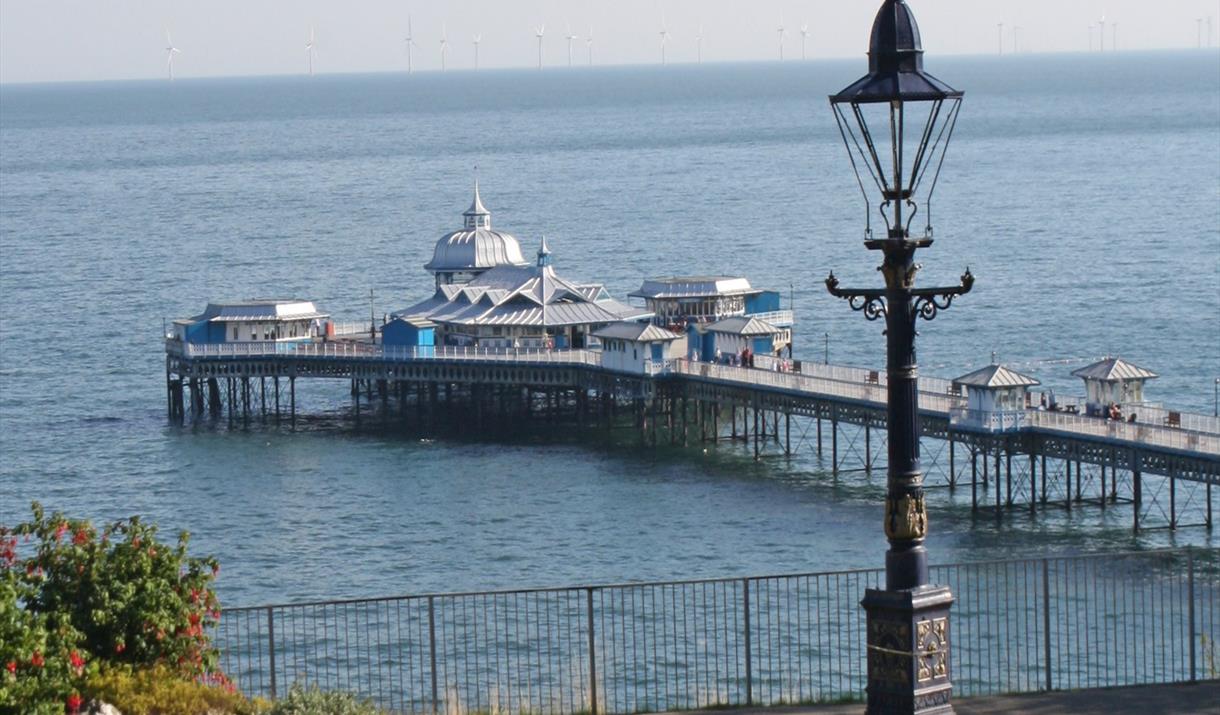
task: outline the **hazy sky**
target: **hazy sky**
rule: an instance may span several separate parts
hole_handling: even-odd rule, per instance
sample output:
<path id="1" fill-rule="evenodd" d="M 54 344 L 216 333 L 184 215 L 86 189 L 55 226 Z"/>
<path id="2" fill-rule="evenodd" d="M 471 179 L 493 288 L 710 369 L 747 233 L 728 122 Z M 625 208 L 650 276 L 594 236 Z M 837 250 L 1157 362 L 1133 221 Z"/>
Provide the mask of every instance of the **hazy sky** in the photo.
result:
<path id="1" fill-rule="evenodd" d="M 309 0 L 0 0 L 0 82 L 152 78 L 165 76 L 165 29 L 181 52 L 174 61 L 177 77 L 300 73 L 306 68 L 305 42 L 311 25 L 316 28 L 318 73 L 405 70 L 405 37 L 408 16 L 412 17 L 417 46 L 414 55 L 417 71 L 439 69 L 442 22 L 447 26 L 450 70 L 473 67 L 472 34 L 482 33 L 481 67 L 524 67 L 536 65 L 534 27 L 545 22 L 545 62 L 552 66 L 567 65 L 566 23 L 581 39 L 573 44 L 577 64 L 587 61 L 585 38 L 592 26 L 594 61 L 599 64 L 658 62 L 659 31 L 663 15 L 671 35 L 667 51 L 669 62 L 695 61 L 698 27 L 704 25 L 704 61 L 777 60 L 780 18 L 787 27 L 786 57 L 800 58 L 800 25 L 809 24 L 808 53 L 811 58 L 860 56 L 879 0 L 349 0 L 345 2 Z M 1087 51 L 1090 27 L 1105 16 L 1107 50 L 1112 42 L 1112 23 L 1116 21 L 1119 49 L 1187 48 L 1196 46 L 1196 18 L 1213 16 L 1213 36 L 1220 40 L 1220 1 L 1206 0 L 910 0 L 923 30 L 925 49 L 944 54 L 996 53 L 998 23 L 1003 21 L 1005 53 L 1013 49 L 1012 27 L 1018 26 L 1022 51 Z"/>

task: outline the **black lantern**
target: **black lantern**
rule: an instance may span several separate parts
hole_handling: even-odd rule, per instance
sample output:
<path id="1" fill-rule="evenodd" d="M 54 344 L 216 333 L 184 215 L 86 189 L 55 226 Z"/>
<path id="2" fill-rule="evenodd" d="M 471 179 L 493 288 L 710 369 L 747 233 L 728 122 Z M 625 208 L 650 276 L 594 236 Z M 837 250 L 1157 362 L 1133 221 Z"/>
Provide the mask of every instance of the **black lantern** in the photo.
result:
<path id="1" fill-rule="evenodd" d="M 881 202 L 878 208 L 887 226 L 887 239 L 904 240 L 911 236 L 910 228 L 923 202 L 925 215 L 923 238 L 931 238 L 930 202 L 958 114 L 963 94 L 925 72 L 919 29 L 908 5 L 902 0 L 886 1 L 875 18 L 870 40 L 869 73 L 829 98 L 867 206 L 872 204 L 862 169 L 879 193 Z M 871 240 L 871 210 L 866 213 L 866 232 Z"/>
<path id="2" fill-rule="evenodd" d="M 828 290 L 870 319 L 886 321 L 888 466 L 884 529 L 888 542 L 885 589 L 868 589 L 862 604 L 867 613 L 868 675 L 868 713 L 951 713 L 949 610 L 954 598 L 947 587 L 929 585 L 925 540 L 928 524 L 920 459 L 921 429 L 918 410 L 918 374 L 915 356 L 916 319 L 930 320 L 973 286 L 973 277 L 967 269 L 957 287 L 915 288 L 915 250 L 932 245 L 932 227 L 928 208 L 958 114 L 963 94 L 924 72 L 920 36 L 916 22 L 904 0 L 884 0 L 871 33 L 869 73 L 830 99 L 866 204 L 866 248 L 882 251 L 885 288 L 842 289 L 833 273 L 826 280 Z M 886 238 L 872 238 L 871 205 L 865 174 L 879 192 L 878 209 L 887 226 Z M 923 202 L 925 226 L 913 236 L 910 230 Z"/>

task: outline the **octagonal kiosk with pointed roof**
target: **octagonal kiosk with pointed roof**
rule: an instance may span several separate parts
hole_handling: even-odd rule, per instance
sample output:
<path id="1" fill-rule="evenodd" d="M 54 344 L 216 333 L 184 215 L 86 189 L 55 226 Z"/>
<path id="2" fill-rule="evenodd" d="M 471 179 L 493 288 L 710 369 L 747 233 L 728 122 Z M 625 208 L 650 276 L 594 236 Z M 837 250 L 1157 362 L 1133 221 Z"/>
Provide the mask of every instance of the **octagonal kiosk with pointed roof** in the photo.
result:
<path id="1" fill-rule="evenodd" d="M 1144 403 L 1143 387 L 1146 380 L 1158 378 L 1157 374 L 1116 357 L 1108 357 L 1100 361 L 1074 371 L 1071 374 L 1084 380 L 1086 391 L 1086 412 L 1091 415 L 1104 414 L 1111 404 L 1126 405 Z"/>
<path id="2" fill-rule="evenodd" d="M 953 426 L 992 432 L 1000 432 L 1020 429 L 1025 423 L 1028 387 L 1041 384 L 1038 380 L 1018 373 L 1000 364 L 992 364 L 952 380 L 955 386 L 965 386 L 967 395 L 967 405 L 963 408 L 954 408 L 949 416 Z"/>

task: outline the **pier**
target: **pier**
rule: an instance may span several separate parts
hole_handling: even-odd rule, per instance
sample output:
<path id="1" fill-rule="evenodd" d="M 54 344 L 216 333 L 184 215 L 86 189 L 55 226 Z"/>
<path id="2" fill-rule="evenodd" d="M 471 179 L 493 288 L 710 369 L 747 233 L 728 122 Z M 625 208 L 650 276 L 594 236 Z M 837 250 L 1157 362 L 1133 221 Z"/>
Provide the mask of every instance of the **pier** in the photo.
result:
<path id="1" fill-rule="evenodd" d="M 683 446 L 725 442 L 744 444 L 756 459 L 791 456 L 804 449 L 828 459 L 832 474 L 884 472 L 886 461 L 886 377 L 884 371 L 759 357 L 754 368 L 679 358 L 644 362 L 638 370 L 611 369 L 604 364 L 601 349 L 518 349 L 441 346 L 388 346 L 362 339 L 194 344 L 170 337 L 166 341 L 167 410 L 171 421 L 222 419 L 232 426 L 248 427 L 252 418 L 296 426 L 298 379 L 342 381 L 350 386 L 356 422 L 373 408 L 427 419 L 447 412 L 482 425 L 513 416 L 575 422 L 579 427 L 611 427 L 628 420 L 642 444 Z M 1138 405 L 1140 422 L 1117 421 L 1082 414 L 1069 399 L 1058 412 L 1032 407 L 988 413 L 983 420 L 971 410 L 961 385 L 941 378 L 921 377 L 919 398 L 927 489 L 970 489 L 973 509 L 988 511 L 1130 507 L 1133 530 L 1214 525 L 1213 489 L 1220 481 L 1220 419 Z"/>

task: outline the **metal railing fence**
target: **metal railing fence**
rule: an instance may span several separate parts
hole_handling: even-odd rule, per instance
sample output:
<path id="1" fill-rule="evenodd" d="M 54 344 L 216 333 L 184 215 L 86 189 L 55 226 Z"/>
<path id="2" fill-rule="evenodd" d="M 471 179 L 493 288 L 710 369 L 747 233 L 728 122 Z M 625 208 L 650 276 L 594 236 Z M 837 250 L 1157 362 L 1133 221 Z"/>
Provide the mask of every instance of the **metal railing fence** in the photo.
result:
<path id="1" fill-rule="evenodd" d="M 734 705 L 812 702 L 862 697 L 866 674 L 864 613 L 858 604 L 865 590 L 883 582 L 881 569 L 748 578 L 384 598 L 226 609 L 214 635 L 226 671 L 245 693 L 276 697 L 295 682 L 357 692 L 396 712 L 629 713 Z M 934 566 L 931 580 L 953 589 L 951 669 L 956 695 L 968 695 L 1190 681 L 1215 677 L 1220 633 L 1220 550 L 1183 549 Z"/>

